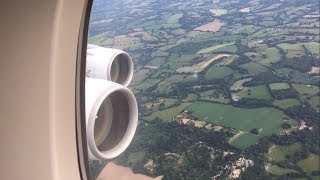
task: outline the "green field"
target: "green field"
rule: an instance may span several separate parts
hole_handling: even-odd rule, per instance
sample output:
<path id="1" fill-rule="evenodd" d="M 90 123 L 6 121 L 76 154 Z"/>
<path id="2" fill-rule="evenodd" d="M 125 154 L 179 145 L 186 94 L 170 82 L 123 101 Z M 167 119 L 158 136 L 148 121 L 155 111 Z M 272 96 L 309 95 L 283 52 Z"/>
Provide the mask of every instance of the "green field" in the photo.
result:
<path id="1" fill-rule="evenodd" d="M 164 103 L 164 104 L 166 108 L 171 106 L 175 104 L 175 103 L 179 100 L 170 98 L 166 98 L 162 100 L 160 100 L 160 103 Z"/>
<path id="2" fill-rule="evenodd" d="M 162 81 L 158 84 L 158 86 L 155 91 L 158 92 L 162 93 L 166 93 L 170 92 L 172 84 L 180 82 L 190 81 L 194 81 L 197 79 L 195 78 L 191 75 L 172 75 L 172 76 Z"/>
<path id="3" fill-rule="evenodd" d="M 320 47 L 320 43 L 314 42 L 308 42 L 310 43 L 305 43 L 303 44 L 308 51 L 315 55 L 319 55 L 320 53 L 320 49 L 319 51 Z"/>
<path id="4" fill-rule="evenodd" d="M 156 51 L 150 55 L 154 58 L 155 57 L 166 57 L 170 54 L 168 52 L 164 52 L 159 50 L 160 51 Z"/>
<path id="5" fill-rule="evenodd" d="M 181 25 L 178 23 L 171 24 L 165 23 L 167 24 L 162 24 L 162 27 L 168 29 L 166 28 L 171 29 L 179 28 Z"/>
<path id="6" fill-rule="evenodd" d="M 267 100 L 272 98 L 266 86 L 264 85 L 262 85 L 258 86 L 248 87 L 241 91 L 235 94 L 241 98 L 252 98 L 263 99 L 267 99 Z"/>
<path id="7" fill-rule="evenodd" d="M 320 90 L 319 88 L 314 86 L 308 87 L 307 85 L 299 84 L 292 84 L 292 87 L 301 95 L 307 95 L 311 96 L 317 94 Z"/>
<path id="8" fill-rule="evenodd" d="M 210 12 L 215 16 L 220 16 L 226 14 L 227 14 L 228 11 L 225 9 L 211 9 Z"/>
<path id="9" fill-rule="evenodd" d="M 176 70 L 181 67 L 184 66 L 191 64 L 189 63 L 195 55 L 191 54 L 193 55 L 187 54 L 182 54 L 181 56 L 175 53 L 171 53 L 165 64 L 162 66 L 167 68 L 169 69 Z"/>
<path id="10" fill-rule="evenodd" d="M 268 155 L 271 160 L 278 162 L 284 161 L 290 159 L 290 155 L 292 157 L 296 153 L 301 151 L 302 149 L 302 145 L 300 143 L 296 143 L 289 146 L 275 145 L 273 145 L 269 148 Z"/>
<path id="11" fill-rule="evenodd" d="M 245 133 L 241 135 L 230 142 L 230 144 L 243 150 L 252 145 L 256 144 L 261 137 L 250 133 Z"/>
<path id="12" fill-rule="evenodd" d="M 310 78 L 310 76 L 306 73 L 302 73 L 296 70 L 288 68 L 282 68 L 275 71 L 280 75 L 284 77 L 289 77 L 291 83 L 304 84 L 306 85 L 315 83 L 317 82 L 315 78 Z"/>
<path id="13" fill-rule="evenodd" d="M 296 99 L 284 99 L 280 100 L 275 100 L 273 103 L 273 105 L 283 109 L 286 109 L 293 106 L 299 105 L 301 103 Z"/>
<path id="14" fill-rule="evenodd" d="M 221 97 L 215 97 L 213 96 L 214 90 L 210 90 L 208 91 L 207 91 L 200 93 L 200 97 L 199 100 L 209 101 L 222 103 L 225 104 L 229 103 L 229 99 L 228 99 Z"/>
<path id="15" fill-rule="evenodd" d="M 146 78 L 148 73 L 149 73 L 150 70 L 148 69 L 141 69 L 137 71 L 136 71 L 133 76 L 132 80 L 131 85 L 135 85 L 139 84 Z"/>
<path id="16" fill-rule="evenodd" d="M 228 44 L 223 44 L 214 46 L 200 50 L 199 52 L 198 50 L 198 54 L 205 53 L 211 53 L 213 51 L 217 50 L 226 46 L 232 45 L 235 43 L 226 43 Z"/>
<path id="17" fill-rule="evenodd" d="M 267 171 L 271 173 L 271 174 L 278 175 L 284 175 L 288 173 L 298 173 L 298 171 L 292 169 L 288 169 L 280 167 L 276 165 L 267 165 L 270 167 L 267 167 Z"/>
<path id="18" fill-rule="evenodd" d="M 307 158 L 302 160 L 297 163 L 298 166 L 300 167 L 306 172 L 310 175 L 312 172 L 313 171 L 317 171 L 317 170 L 319 171 L 320 166 L 319 155 L 317 155 L 312 153 L 311 152 Z"/>
<path id="19" fill-rule="evenodd" d="M 301 56 L 305 54 L 304 51 L 302 44 L 293 44 L 283 43 L 276 46 L 278 47 L 285 51 L 287 59 L 288 58 L 298 57 Z"/>
<path id="20" fill-rule="evenodd" d="M 150 115 L 144 118 L 147 119 L 145 120 L 151 121 L 156 119 L 157 117 L 164 121 L 169 121 L 180 113 L 190 105 L 192 103 L 182 103 L 178 106 L 176 106 L 172 108 L 167 109 L 154 112 Z"/>
<path id="21" fill-rule="evenodd" d="M 132 86 L 129 88 L 135 91 L 145 90 L 146 89 L 150 87 L 155 85 L 161 81 L 161 79 L 146 79 L 146 80 L 139 84 L 139 85 Z"/>
<path id="22" fill-rule="evenodd" d="M 260 26 L 267 27 L 272 27 L 276 25 L 277 23 L 278 25 L 277 21 L 263 21 L 259 23 Z"/>
<path id="23" fill-rule="evenodd" d="M 233 72 L 230 68 L 226 67 L 211 67 L 211 69 L 210 67 L 205 75 L 205 79 L 210 80 L 218 79 L 222 79 L 226 77 L 227 76 L 231 75 Z"/>
<path id="24" fill-rule="evenodd" d="M 252 62 L 248 62 L 250 63 L 247 63 L 239 66 L 242 67 L 248 70 L 249 74 L 254 75 L 256 75 L 266 71 L 268 71 L 268 69 L 264 66 L 258 63 Z"/>
<path id="25" fill-rule="evenodd" d="M 289 89 L 290 87 L 290 85 L 286 83 L 272 83 L 270 84 L 269 85 L 270 89 L 273 90 L 278 90 Z"/>
<path id="26" fill-rule="evenodd" d="M 210 52 L 213 53 L 217 53 L 215 54 L 220 53 L 228 53 L 235 54 L 238 50 L 237 46 L 233 44 L 229 45 L 216 49 Z"/>
<path id="27" fill-rule="evenodd" d="M 177 13 L 175 14 L 174 14 L 167 19 L 167 22 L 168 24 L 172 24 L 179 23 L 179 19 L 184 16 L 183 15 L 182 13 Z"/>
<path id="28" fill-rule="evenodd" d="M 195 94 L 188 94 L 188 95 L 184 100 L 183 98 L 182 102 L 191 102 L 197 100 L 198 96 Z"/>
<path id="29" fill-rule="evenodd" d="M 236 30 L 236 32 L 244 34 L 251 34 L 257 31 L 259 28 L 258 26 L 250 25 L 240 25 L 242 26 L 238 26 Z"/>
<path id="30" fill-rule="evenodd" d="M 263 65 L 267 66 L 271 66 L 272 63 L 276 63 L 280 61 L 281 59 L 281 55 L 278 49 L 273 47 L 272 48 L 268 48 L 263 51 L 262 51 L 258 53 L 251 52 L 245 53 L 245 55 L 251 58 L 255 61 L 261 63 Z"/>
<path id="31" fill-rule="evenodd" d="M 251 80 L 253 78 L 245 78 L 247 79 L 242 79 L 235 82 L 230 88 L 230 90 L 241 90 L 245 89 L 245 86 L 244 88 L 243 83 Z"/>
<path id="32" fill-rule="evenodd" d="M 316 94 L 319 93 L 320 89 L 319 88 L 314 86 L 310 86 L 299 84 L 292 84 L 292 86 L 297 92 L 298 90 L 300 100 L 303 101 L 307 101 L 311 106 L 313 108 L 317 111 L 319 112 L 320 110 L 320 96 Z"/>
<path id="33" fill-rule="evenodd" d="M 153 60 L 147 63 L 149 64 L 146 65 L 151 66 L 161 66 L 166 63 L 166 59 L 162 57 L 156 57 L 158 58 L 153 58 Z"/>
<path id="34" fill-rule="evenodd" d="M 251 109 L 239 108 L 228 105 L 219 104 L 203 102 L 195 102 L 187 108 L 195 117 L 205 120 L 209 123 L 220 125 L 227 127 L 231 127 L 243 131 L 248 132 L 254 128 L 259 129 L 259 135 L 263 136 L 270 135 L 275 133 L 279 133 L 281 129 L 280 125 L 283 123 L 282 116 L 285 114 L 281 111 L 273 108 L 268 108 L 270 107 Z M 294 123 L 292 119 L 289 123 Z"/>
<path id="35" fill-rule="evenodd" d="M 102 34 L 98 34 L 98 35 L 88 37 L 88 43 L 93 43 L 97 45 L 99 45 L 99 43 L 95 43 L 100 40 L 100 41 L 104 40 L 104 38 Z"/>
<path id="36" fill-rule="evenodd" d="M 311 105 L 311 107 L 317 111 L 318 113 L 320 110 L 320 96 L 314 96 L 309 100 L 306 101 Z"/>

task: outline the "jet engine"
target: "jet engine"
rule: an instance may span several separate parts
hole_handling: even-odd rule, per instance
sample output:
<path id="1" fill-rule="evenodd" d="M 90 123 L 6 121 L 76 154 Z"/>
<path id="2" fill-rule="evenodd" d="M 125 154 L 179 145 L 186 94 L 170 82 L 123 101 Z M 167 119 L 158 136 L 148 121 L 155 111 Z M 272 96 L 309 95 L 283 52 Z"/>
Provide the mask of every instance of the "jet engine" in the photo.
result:
<path id="1" fill-rule="evenodd" d="M 104 48 L 90 45 L 87 52 L 87 72 L 90 70 L 87 74 L 85 87 L 86 113 L 86 127 L 88 150 L 90 159 L 111 159 L 121 154 L 129 145 L 132 140 L 136 130 L 138 121 L 138 106 L 134 95 L 126 86 L 131 82 L 133 71 L 133 65 L 132 60 L 128 54 L 120 50 Z"/>
<path id="2" fill-rule="evenodd" d="M 87 64 L 86 68 L 87 76 L 92 78 L 103 79 L 110 81 L 116 82 L 125 86 L 128 86 L 131 81 L 133 74 L 133 62 L 130 56 L 125 52 L 121 50 L 108 48 L 104 48 L 99 46 L 89 44 L 87 50 Z"/>

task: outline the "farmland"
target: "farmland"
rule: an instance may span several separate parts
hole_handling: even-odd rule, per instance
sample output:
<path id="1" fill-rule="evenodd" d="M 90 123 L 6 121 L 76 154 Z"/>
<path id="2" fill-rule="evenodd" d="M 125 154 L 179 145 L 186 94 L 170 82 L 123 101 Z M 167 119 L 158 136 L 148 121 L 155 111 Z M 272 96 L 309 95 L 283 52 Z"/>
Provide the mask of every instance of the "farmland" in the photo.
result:
<path id="1" fill-rule="evenodd" d="M 291 157 L 289 156 L 294 156 L 294 154 L 300 152 L 302 149 L 302 145 L 298 143 L 288 146 L 286 146 L 272 145 L 269 150 L 268 155 L 273 161 L 281 162 L 282 161 L 288 160 Z"/>
<path id="2" fill-rule="evenodd" d="M 290 88 L 289 84 L 285 83 L 271 83 L 273 84 L 269 84 L 270 89 L 273 90 L 281 90 Z"/>
<path id="3" fill-rule="evenodd" d="M 284 113 L 276 109 L 270 108 L 246 109 L 242 108 L 238 108 L 228 105 L 217 104 L 213 103 L 199 102 L 195 102 L 186 110 L 190 111 L 196 117 L 211 123 L 233 128 L 248 132 L 252 129 L 256 128 L 260 130 L 259 134 L 262 136 L 271 134 L 276 133 L 280 131 L 280 124 L 283 122 L 282 117 Z M 256 114 L 255 116 L 251 116 L 252 112 Z"/>
<path id="4" fill-rule="evenodd" d="M 301 103 L 296 99 L 284 99 L 280 100 L 276 100 L 273 102 L 273 106 L 274 105 L 280 108 L 285 109 L 286 109 L 293 106 L 299 105 Z"/>
<path id="5" fill-rule="evenodd" d="M 130 54 L 134 62 L 134 77 L 129 87 L 135 94 L 139 109 L 139 123 L 135 138 L 125 153 L 115 160 L 121 164 L 130 167 L 133 171 L 154 177 L 164 175 L 164 179 L 225 179 L 231 179 L 232 166 L 238 158 L 243 157 L 254 161 L 254 166 L 241 172 L 240 179 L 293 179 L 297 177 L 304 179 L 317 178 L 314 165 L 319 159 L 319 116 L 320 108 L 319 71 L 320 67 L 319 36 L 319 2 L 315 0 L 278 0 L 274 1 L 218 0 L 162 1 L 156 0 L 136 1 L 96 0 L 90 20 L 89 42 L 104 47 L 122 49 Z M 149 162 L 153 162 L 153 170 L 146 168 Z"/>
<path id="6" fill-rule="evenodd" d="M 301 167 L 304 171 L 305 172 L 309 174 L 310 174 L 314 171 L 320 170 L 319 169 L 319 163 L 320 165 L 319 155 L 316 155 L 311 153 L 307 158 L 302 160 L 297 163 L 299 167 Z M 314 177 L 315 179 L 317 178 L 315 177 Z"/>
<path id="7" fill-rule="evenodd" d="M 260 85 L 262 86 L 255 86 L 246 88 L 243 90 L 235 94 L 241 98 L 249 98 L 266 99 L 271 99 L 271 96 L 266 86 L 264 85 Z"/>

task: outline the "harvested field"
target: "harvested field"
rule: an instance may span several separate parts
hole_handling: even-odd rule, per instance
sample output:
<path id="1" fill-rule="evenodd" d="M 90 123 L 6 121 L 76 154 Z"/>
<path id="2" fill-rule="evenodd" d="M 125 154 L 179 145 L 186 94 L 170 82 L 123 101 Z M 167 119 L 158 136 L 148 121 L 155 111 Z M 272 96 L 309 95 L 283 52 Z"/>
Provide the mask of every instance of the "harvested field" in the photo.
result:
<path id="1" fill-rule="evenodd" d="M 227 14 L 227 10 L 225 9 L 211 9 L 210 12 L 215 16 L 221 16 L 222 15 Z"/>
<path id="2" fill-rule="evenodd" d="M 203 25 L 198 27 L 193 30 L 206 31 L 215 32 L 219 31 L 222 27 L 223 26 L 226 24 L 224 23 L 219 20 L 214 20 L 216 21 Z"/>
<path id="3" fill-rule="evenodd" d="M 243 90 L 245 88 L 242 84 L 245 82 L 247 82 L 251 80 L 253 78 L 245 78 L 247 79 L 242 79 L 235 82 L 230 88 L 230 90 Z"/>
<path id="4" fill-rule="evenodd" d="M 240 12 L 247 13 L 251 11 L 249 7 L 245 8 L 239 10 Z"/>
<path id="5" fill-rule="evenodd" d="M 206 61 L 204 61 L 190 67 L 184 67 L 177 69 L 177 72 L 182 73 L 199 72 L 200 72 L 213 62 L 223 57 L 227 57 L 231 55 L 225 54 L 220 54 L 216 56 L 215 56 L 212 58 Z"/>

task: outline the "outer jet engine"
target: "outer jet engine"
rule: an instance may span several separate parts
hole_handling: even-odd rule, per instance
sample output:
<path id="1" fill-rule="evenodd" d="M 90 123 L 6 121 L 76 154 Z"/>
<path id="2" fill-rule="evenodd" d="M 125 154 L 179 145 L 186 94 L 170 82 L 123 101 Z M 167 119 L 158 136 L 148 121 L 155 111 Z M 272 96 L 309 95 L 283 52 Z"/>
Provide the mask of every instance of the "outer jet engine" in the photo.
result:
<path id="1" fill-rule="evenodd" d="M 86 104 L 87 139 L 89 156 L 90 159 L 111 159 L 121 154 L 128 146 L 132 140 L 137 127 L 138 117 L 138 112 L 137 103 L 134 95 L 127 87 L 132 79 L 133 71 L 133 63 L 131 57 L 125 52 L 120 50 L 101 47 L 89 44 L 87 49 L 86 82 L 85 96 Z"/>

